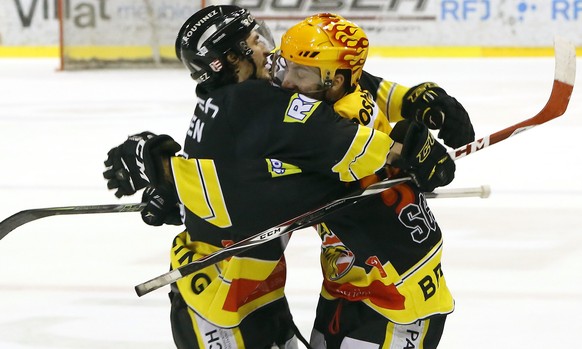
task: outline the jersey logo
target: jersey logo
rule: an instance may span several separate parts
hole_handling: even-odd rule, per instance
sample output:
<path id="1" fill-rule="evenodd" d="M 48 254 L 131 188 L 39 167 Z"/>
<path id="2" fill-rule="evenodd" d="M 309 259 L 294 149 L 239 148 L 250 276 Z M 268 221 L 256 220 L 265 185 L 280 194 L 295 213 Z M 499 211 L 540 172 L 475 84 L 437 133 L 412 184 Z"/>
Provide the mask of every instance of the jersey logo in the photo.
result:
<path id="1" fill-rule="evenodd" d="M 352 268 L 356 258 L 353 252 L 346 246 L 340 240 L 324 223 L 317 226 L 318 233 L 322 241 L 321 250 L 322 257 L 321 261 L 324 272 L 327 278 L 332 281 L 336 281 L 346 275 Z"/>
<path id="2" fill-rule="evenodd" d="M 295 93 L 291 98 L 287 109 L 284 118 L 284 122 L 294 122 L 305 123 L 308 119 L 314 112 L 321 102 L 301 94 Z"/>
<path id="3" fill-rule="evenodd" d="M 286 175 L 290 175 L 300 173 L 302 172 L 300 168 L 294 165 L 286 163 L 276 159 L 266 159 L 268 170 L 272 177 L 278 177 Z"/>

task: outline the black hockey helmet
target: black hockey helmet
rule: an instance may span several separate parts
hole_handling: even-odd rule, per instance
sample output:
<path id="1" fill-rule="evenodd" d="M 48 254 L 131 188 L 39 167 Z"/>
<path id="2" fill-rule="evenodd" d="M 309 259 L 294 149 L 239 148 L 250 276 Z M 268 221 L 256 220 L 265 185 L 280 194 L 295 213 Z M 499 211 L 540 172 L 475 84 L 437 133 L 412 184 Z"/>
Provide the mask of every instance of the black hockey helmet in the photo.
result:
<path id="1" fill-rule="evenodd" d="M 177 58 L 191 71 L 191 76 L 198 84 L 208 88 L 215 88 L 227 84 L 236 82 L 236 76 L 234 70 L 226 61 L 226 53 L 232 52 L 241 57 L 252 60 L 253 51 L 248 47 L 246 40 L 251 32 L 261 27 L 257 23 L 249 11 L 238 6 L 224 5 L 217 6 L 211 5 L 200 10 L 193 15 L 184 23 L 177 36 L 175 47 Z M 271 41 L 270 34 L 267 28 L 263 28 Z"/>

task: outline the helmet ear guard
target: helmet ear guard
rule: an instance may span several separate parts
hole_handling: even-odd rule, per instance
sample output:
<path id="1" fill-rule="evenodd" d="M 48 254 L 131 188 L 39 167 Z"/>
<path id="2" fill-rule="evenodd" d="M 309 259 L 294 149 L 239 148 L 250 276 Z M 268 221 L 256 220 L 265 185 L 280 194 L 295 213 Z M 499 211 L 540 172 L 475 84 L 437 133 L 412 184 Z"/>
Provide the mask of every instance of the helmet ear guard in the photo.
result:
<path id="1" fill-rule="evenodd" d="M 332 85 L 334 76 L 341 70 L 345 70 L 351 73 L 349 77 L 349 86 L 354 87 L 358 84 L 368 52 L 369 42 L 366 35 L 362 29 L 354 23 L 338 15 L 326 13 L 322 13 L 309 17 L 290 28 L 283 36 L 281 44 L 281 55 L 284 59 L 297 64 L 319 68 L 323 87 L 328 89 Z"/>

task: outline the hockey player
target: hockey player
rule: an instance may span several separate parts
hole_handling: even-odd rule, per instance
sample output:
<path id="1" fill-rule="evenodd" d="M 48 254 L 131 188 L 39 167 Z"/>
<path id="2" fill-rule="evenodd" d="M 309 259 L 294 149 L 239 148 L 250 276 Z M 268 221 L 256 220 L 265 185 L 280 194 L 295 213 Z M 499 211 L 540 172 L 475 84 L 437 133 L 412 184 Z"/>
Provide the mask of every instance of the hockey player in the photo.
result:
<path id="1" fill-rule="evenodd" d="M 184 145 L 182 156 L 174 156 L 180 147 L 169 137 L 146 132 L 132 136 L 108 153 L 104 175 L 110 189 L 115 189 L 117 196 L 130 195 L 149 185 L 182 203 L 186 230 L 175 238 L 171 253 L 171 267 L 175 268 L 346 194 L 349 190 L 346 184 L 383 170 L 391 141 L 386 134 L 350 122 L 340 117 L 326 104 L 303 95 L 271 86 L 264 63 L 270 49 L 262 39 L 266 36 L 248 11 L 234 6 L 209 6 L 190 17 L 180 30 L 176 46 L 177 54 L 197 83 L 197 104 Z M 278 239 L 185 277 L 173 285 L 171 295 L 172 305 L 171 318 L 174 340 L 178 348 L 295 348 L 294 327 L 284 294 L 285 276 L 284 239 Z M 454 176 L 454 165 L 443 147 L 436 143 L 426 148 L 426 165 L 435 170 L 435 175 L 425 176 L 426 171 L 417 170 L 417 181 L 433 186 L 447 185 Z M 402 149 L 418 148 L 417 139 L 411 139 Z M 149 190 L 145 193 L 155 200 L 156 193 Z M 169 209 L 162 213 L 175 216 L 176 211 Z M 321 137 L 333 133 L 333 138 Z M 155 223 L 170 221 L 164 218 Z"/>
<path id="2" fill-rule="evenodd" d="M 442 335 L 446 314 L 453 312 L 454 304 L 441 268 L 442 235 L 421 191 L 435 189 L 424 185 L 401 184 L 340 215 L 333 216 L 317 227 L 322 240 L 321 260 L 324 279 L 310 343 L 315 348 L 436 348 Z M 411 129 L 428 142 L 435 142 L 427 131 L 416 122 L 423 122 L 432 128 L 440 128 L 440 135 L 449 146 L 458 147 L 474 140 L 474 131 L 467 113 L 461 104 L 434 83 L 424 83 L 409 89 L 403 86 L 377 78 L 362 70 L 368 52 L 368 40 L 362 29 L 352 22 L 334 14 L 321 14 L 312 16 L 292 27 L 283 36 L 280 49 L 273 60 L 274 80 L 284 87 L 329 102 L 339 114 L 358 123 L 389 133 L 395 141 L 401 143 L 411 136 Z M 394 159 L 394 164 L 405 169 L 418 165 L 397 158 L 394 146 L 388 159 Z M 374 175 L 361 180 L 364 186 L 378 179 Z M 389 123 L 399 121 L 393 130 Z"/>

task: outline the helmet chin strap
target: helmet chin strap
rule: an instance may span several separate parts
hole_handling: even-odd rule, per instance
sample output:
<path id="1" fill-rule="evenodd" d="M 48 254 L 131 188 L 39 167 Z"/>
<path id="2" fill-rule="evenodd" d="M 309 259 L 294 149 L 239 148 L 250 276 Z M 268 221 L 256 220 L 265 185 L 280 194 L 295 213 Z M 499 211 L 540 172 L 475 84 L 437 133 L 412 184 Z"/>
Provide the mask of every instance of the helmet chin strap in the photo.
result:
<path id="1" fill-rule="evenodd" d="M 324 101 L 329 104 L 332 104 L 336 101 L 327 100 L 326 95 L 327 91 L 332 87 L 332 83 L 331 80 L 327 79 L 319 85 L 319 88 L 311 91 L 306 91 L 301 93 L 313 98 L 314 98 L 318 100 Z M 316 97 L 311 97 L 314 96 Z"/>
<path id="2" fill-rule="evenodd" d="M 244 54 L 243 56 L 246 60 L 250 62 L 253 68 L 252 73 L 249 78 L 250 79 L 254 79 L 254 80 L 258 79 L 257 74 L 257 66 L 252 56 L 253 52 L 251 49 L 249 54 Z"/>
<path id="3" fill-rule="evenodd" d="M 327 100 L 325 95 L 328 89 L 322 86 L 320 89 L 313 90 L 307 91 L 300 91 L 299 93 L 311 98 L 322 101 L 325 101 L 326 103 L 333 104 L 333 102 Z M 291 90 L 290 91 L 298 92 L 299 91 L 289 89 Z"/>
<path id="4" fill-rule="evenodd" d="M 319 94 L 318 98 L 315 99 L 321 100 L 325 100 L 325 93 L 332 87 L 331 80 L 327 80 L 325 81 L 320 83 L 317 89 L 309 91 L 306 91 L 300 92 L 305 95 L 312 94 Z"/>

